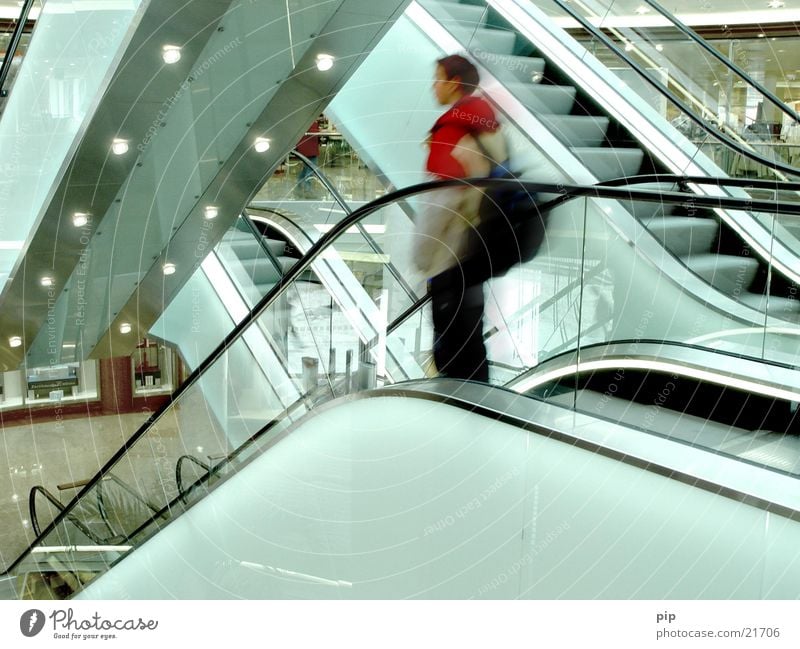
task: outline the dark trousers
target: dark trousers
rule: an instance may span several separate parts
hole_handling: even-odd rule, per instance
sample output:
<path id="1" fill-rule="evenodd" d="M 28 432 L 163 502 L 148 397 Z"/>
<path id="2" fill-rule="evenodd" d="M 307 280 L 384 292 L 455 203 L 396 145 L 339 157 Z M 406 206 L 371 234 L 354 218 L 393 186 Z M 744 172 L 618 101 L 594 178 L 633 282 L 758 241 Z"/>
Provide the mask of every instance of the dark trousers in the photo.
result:
<path id="1" fill-rule="evenodd" d="M 309 190 L 312 189 L 312 180 L 314 176 L 312 167 L 305 164 L 302 164 L 297 181 L 299 187 L 305 190 Z M 308 158 L 315 168 L 317 165 L 317 156 L 312 156 Z"/>
<path id="2" fill-rule="evenodd" d="M 448 377 L 488 382 L 489 372 L 485 345 L 483 341 L 484 296 L 482 283 L 474 284 L 467 280 L 461 267 L 457 266 L 429 280 L 428 288 L 431 298 L 434 334 L 433 350 L 435 363 L 440 375 Z"/>

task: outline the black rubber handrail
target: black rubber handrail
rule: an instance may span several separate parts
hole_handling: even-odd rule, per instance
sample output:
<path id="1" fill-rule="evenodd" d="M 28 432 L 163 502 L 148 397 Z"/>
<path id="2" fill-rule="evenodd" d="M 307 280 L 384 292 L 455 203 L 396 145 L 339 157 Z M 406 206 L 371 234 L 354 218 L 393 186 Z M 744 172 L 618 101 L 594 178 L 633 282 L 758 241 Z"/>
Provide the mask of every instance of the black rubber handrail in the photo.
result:
<path id="1" fill-rule="evenodd" d="M 11 67 L 12 63 L 20 42 L 28 16 L 34 2 L 34 0 L 25 0 L 20 10 L 20 14 L 16 24 L 8 47 L 0 67 L 0 97 L 4 97 L 8 95 L 8 91 L 5 86 Z"/>
<path id="2" fill-rule="evenodd" d="M 161 515 L 161 508 L 142 496 L 128 484 L 117 476 L 112 473 L 108 473 L 98 484 L 97 491 L 97 497 L 98 509 L 106 524 L 110 528 L 112 532 L 117 532 L 117 536 L 125 540 L 129 539 L 130 535 L 121 530 L 116 530 L 108 516 L 104 495 L 104 485 L 108 482 L 112 482 L 119 487 L 129 496 L 150 510 L 151 514 Z"/>
<path id="3" fill-rule="evenodd" d="M 188 490 L 183 488 L 182 467 L 184 462 L 191 462 L 201 467 L 207 474 L 211 472 L 212 468 L 210 464 L 206 464 L 197 458 L 189 454 L 181 455 L 176 462 L 175 472 L 175 476 L 179 499 L 183 499 Z M 196 482 L 191 486 L 195 486 Z"/>
<path id="4" fill-rule="evenodd" d="M 777 108 L 796 121 L 800 122 L 800 115 L 793 110 L 773 93 L 753 78 L 745 71 L 713 47 L 703 38 L 688 26 L 683 23 L 672 13 L 667 10 L 654 0 L 643 0 L 650 6 L 667 19 L 681 32 L 703 48 L 708 53 L 748 84 L 758 90 L 761 94 L 769 99 Z"/>
<path id="5" fill-rule="evenodd" d="M 147 432 L 152 425 L 210 368 L 279 297 L 285 289 L 307 269 L 327 247 L 356 222 L 385 207 L 408 197 L 432 191 L 454 187 L 495 187 L 505 185 L 530 192 L 561 195 L 541 206 L 540 210 L 545 211 L 574 198 L 587 197 L 667 203 L 680 203 L 686 200 L 686 193 L 639 190 L 613 187 L 534 183 L 525 181 L 500 179 L 472 178 L 460 180 L 432 181 L 401 189 L 383 196 L 359 208 L 336 224 L 313 245 L 304 257 L 289 270 L 278 285 L 271 289 L 200 364 L 162 406 L 151 415 L 68 504 L 65 508 L 33 542 L 0 576 L 9 575 L 51 531 L 57 527 L 84 496 L 88 494 Z M 773 201 L 692 195 L 697 207 L 749 210 L 795 215 L 800 216 L 800 205 L 794 204 L 783 205 Z"/>
<path id="6" fill-rule="evenodd" d="M 116 540 L 112 537 L 111 539 L 101 539 L 98 537 L 76 517 L 72 514 L 63 515 L 67 507 L 44 487 L 40 485 L 34 485 L 29 492 L 29 512 L 31 519 L 31 525 L 35 534 L 39 537 L 44 536 L 39 525 L 38 516 L 36 509 L 36 494 L 42 494 L 59 512 L 57 518 L 62 517 L 70 522 L 97 545 L 103 545 Z M 113 534 L 113 529 L 109 528 L 109 532 Z M 103 522 L 108 526 L 107 520 Z"/>
<path id="7" fill-rule="evenodd" d="M 793 176 L 800 176 L 800 168 L 795 167 L 772 160 L 742 146 L 720 130 L 711 128 L 707 122 L 696 114 L 685 102 L 675 96 L 672 92 L 615 44 L 612 40 L 563 0 L 553 0 L 561 9 L 572 17 L 586 29 L 592 36 L 596 38 L 634 70 L 642 78 L 677 107 L 710 136 L 722 141 L 730 148 L 738 153 L 771 169 L 778 170 Z"/>
<path id="8" fill-rule="evenodd" d="M 589 350 L 601 348 L 613 345 L 640 345 L 653 344 L 692 350 L 726 357 L 737 360 L 752 361 L 783 369 L 797 371 L 797 366 L 771 359 L 757 359 L 728 350 L 720 349 L 711 349 L 706 346 L 686 342 L 674 341 L 667 341 L 643 338 L 639 339 L 632 338 L 624 339 L 597 342 L 586 345 L 582 350 Z M 504 387 L 509 387 L 543 371 L 549 371 L 549 365 L 556 364 L 562 359 L 574 354 L 574 350 L 568 350 L 549 357 L 538 365 L 530 368 L 504 384 Z M 578 365 L 576 373 L 581 369 Z"/>
<path id="9" fill-rule="evenodd" d="M 635 176 L 622 177 L 598 182 L 597 185 L 610 187 L 625 186 L 648 183 L 674 183 L 684 187 L 690 184 L 697 184 L 714 185 L 720 187 L 737 187 L 747 189 L 762 189 L 786 191 L 800 191 L 800 181 L 787 181 L 739 178 L 725 178 L 676 174 L 644 174 Z"/>
<path id="10" fill-rule="evenodd" d="M 240 215 L 240 217 L 251 235 L 255 238 L 259 245 L 261 250 L 270 261 L 276 271 L 281 275 L 283 274 L 283 270 L 280 264 L 269 249 L 262 234 L 249 217 L 245 210 Z"/>
<path id="11" fill-rule="evenodd" d="M 334 200 L 344 211 L 346 215 L 352 214 L 352 209 L 327 177 L 317 165 L 312 163 L 310 159 L 296 150 L 292 150 L 292 154 L 300 160 L 303 164 L 307 166 L 322 184 L 328 193 L 330 193 Z M 392 263 L 388 261 L 385 265 L 395 280 L 401 287 L 409 298 L 414 302 L 418 297 L 412 287 L 407 283 L 404 277 L 400 274 Z M 360 234 L 365 240 L 375 254 L 382 254 L 384 252 L 374 239 L 359 222 L 354 225 Z"/>
<path id="12" fill-rule="evenodd" d="M 291 154 L 298 158 L 303 165 L 307 166 L 329 194 L 333 197 L 334 202 L 348 215 L 352 214 L 353 210 L 324 173 L 319 166 L 312 163 L 310 159 L 296 150 L 292 150 Z M 384 264 L 391 275 L 406 294 L 410 300 L 415 301 L 418 297 L 412 288 L 390 261 Z M 366 230 L 361 223 L 356 223 L 355 227 L 375 254 L 383 254 L 382 250 L 375 240 Z M 254 207 L 250 209 L 265 209 L 274 213 L 279 214 L 277 210 L 265 208 Z M 293 223 L 299 230 L 303 229 Z M 283 219 L 288 217 L 281 215 Z"/>

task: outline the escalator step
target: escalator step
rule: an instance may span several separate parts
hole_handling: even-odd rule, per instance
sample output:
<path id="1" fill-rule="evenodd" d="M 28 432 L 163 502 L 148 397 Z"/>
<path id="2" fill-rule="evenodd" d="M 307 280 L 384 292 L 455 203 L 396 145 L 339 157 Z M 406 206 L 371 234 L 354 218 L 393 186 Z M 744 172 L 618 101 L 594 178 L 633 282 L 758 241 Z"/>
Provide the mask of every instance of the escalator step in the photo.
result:
<path id="1" fill-rule="evenodd" d="M 758 269 L 758 261 L 753 258 L 709 253 L 702 255 L 697 255 L 684 261 L 686 265 L 694 272 L 722 292 L 738 298 L 746 294 L 748 288 L 752 282 Z"/>
<path id="2" fill-rule="evenodd" d="M 285 251 L 286 245 L 285 241 L 263 238 L 262 241 L 267 247 L 270 253 L 276 258 L 283 256 Z"/>
<path id="3" fill-rule="evenodd" d="M 503 81 L 511 83 L 515 82 L 526 83 L 539 83 L 543 77 L 546 64 L 545 59 L 526 56 L 508 55 L 501 55 L 478 48 L 473 48 L 471 53 L 476 60 L 481 63 L 493 74 Z"/>
<path id="4" fill-rule="evenodd" d="M 280 280 L 281 274 L 272 261 L 265 257 L 257 259 L 248 260 L 242 263 L 243 268 L 246 275 L 254 284 L 268 283 L 275 283 Z"/>
<path id="5" fill-rule="evenodd" d="M 601 145 L 604 141 L 609 122 L 608 117 L 573 115 L 538 115 L 537 117 L 549 128 L 551 132 L 568 146 L 583 147 L 596 147 Z"/>
<path id="6" fill-rule="evenodd" d="M 647 227 L 672 254 L 679 257 L 688 257 L 709 252 L 719 230 L 718 224 L 713 220 L 694 217 L 656 217 L 646 221 Z M 657 203 L 648 204 L 636 203 L 635 207 L 653 205 L 660 207 Z"/>
<path id="7" fill-rule="evenodd" d="M 748 305 L 763 313 L 765 310 L 771 316 L 796 322 L 800 320 L 800 300 L 771 295 L 767 299 L 766 295 L 751 293 L 740 294 L 739 300 Z"/>
<path id="8" fill-rule="evenodd" d="M 597 179 L 603 181 L 637 174 L 641 166 L 643 158 L 643 152 L 637 148 L 571 147 L 573 152 Z"/>
<path id="9" fill-rule="evenodd" d="M 252 235 L 248 235 L 240 240 L 226 241 L 228 249 L 232 251 L 237 258 L 244 262 L 258 257 L 264 254 L 258 241 L 253 238 Z"/>
<path id="10" fill-rule="evenodd" d="M 508 83 L 507 87 L 528 109 L 537 114 L 556 115 L 568 115 L 571 111 L 575 100 L 576 90 L 573 86 L 561 86 L 525 83 Z"/>
<path id="11" fill-rule="evenodd" d="M 278 258 L 278 261 L 284 273 L 285 273 L 295 265 L 299 260 L 291 257 L 282 256 Z"/>
<path id="12" fill-rule="evenodd" d="M 470 51 L 478 49 L 506 56 L 512 54 L 515 49 L 517 33 L 509 30 L 483 28 L 462 24 L 453 23 L 449 30 L 462 44 L 467 44 Z"/>
<path id="13" fill-rule="evenodd" d="M 260 242 L 251 235 L 247 235 L 248 239 L 239 240 L 235 240 L 229 243 L 229 247 L 234 253 L 243 263 L 258 258 L 264 257 L 264 252 L 262 248 L 262 243 L 266 245 L 271 254 L 276 257 L 283 255 L 285 250 L 285 242 L 278 240 L 264 239 Z"/>

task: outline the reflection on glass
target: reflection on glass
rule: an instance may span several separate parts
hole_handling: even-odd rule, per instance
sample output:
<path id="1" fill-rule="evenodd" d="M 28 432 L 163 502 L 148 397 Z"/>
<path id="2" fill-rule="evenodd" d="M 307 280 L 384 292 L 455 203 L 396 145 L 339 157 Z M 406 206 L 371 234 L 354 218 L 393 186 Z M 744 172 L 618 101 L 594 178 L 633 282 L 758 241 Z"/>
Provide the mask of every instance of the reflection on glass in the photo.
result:
<path id="1" fill-rule="evenodd" d="M 353 209 L 385 193 L 385 188 L 377 177 L 357 155 L 353 148 L 329 120 L 322 116 L 299 142 L 296 149 L 306 160 L 291 152 L 277 170 L 255 197 L 253 205 L 263 207 L 278 207 L 291 210 L 310 218 L 312 223 L 332 224 L 340 220 L 348 208 Z M 326 186 L 327 181 L 338 197 L 333 196 Z M 337 197 L 343 200 L 347 207 L 338 204 Z M 326 180 L 320 180 L 319 174 Z"/>
<path id="2" fill-rule="evenodd" d="M 276 297 L 123 454 L 108 473 L 88 490 L 70 516 L 42 541 L 41 552 L 57 558 L 72 593 L 105 568 L 108 562 L 155 532 L 255 453 L 276 444 L 298 418 L 330 400 L 362 390 L 437 374 L 431 362 L 433 343 L 430 306 L 410 310 L 417 298 L 402 285 L 425 286 L 425 277 L 414 278 L 410 261 L 399 276 L 392 262 L 419 248 L 425 236 L 409 225 L 414 205 L 442 205 L 445 195 L 432 191 L 401 206 L 389 205 L 364 219 L 387 225 L 374 241 L 355 228 L 342 231 L 315 257 L 296 266 Z M 691 204 L 681 196 L 652 202 L 587 198 L 569 200 L 551 211 L 545 245 L 533 260 L 486 284 L 485 336 L 492 382 L 501 385 L 529 372 L 573 366 L 560 389 L 567 405 L 577 403 L 574 377 L 592 362 L 609 360 L 591 353 L 612 344 L 626 344 L 622 359 L 636 356 L 654 341 L 659 349 L 692 347 L 729 354 L 725 358 L 751 357 L 782 361 L 797 356 L 800 329 L 793 317 L 782 318 L 779 305 L 794 308 L 791 286 L 778 281 L 778 271 L 753 254 L 728 254 L 715 245 L 720 227 L 714 212 L 686 214 Z M 96 556 L 85 571 L 75 549 L 65 554 L 62 545 L 90 545 Z M 52 597 L 66 593 L 52 582 Z M 40 589 L 48 572 L 40 570 Z"/>

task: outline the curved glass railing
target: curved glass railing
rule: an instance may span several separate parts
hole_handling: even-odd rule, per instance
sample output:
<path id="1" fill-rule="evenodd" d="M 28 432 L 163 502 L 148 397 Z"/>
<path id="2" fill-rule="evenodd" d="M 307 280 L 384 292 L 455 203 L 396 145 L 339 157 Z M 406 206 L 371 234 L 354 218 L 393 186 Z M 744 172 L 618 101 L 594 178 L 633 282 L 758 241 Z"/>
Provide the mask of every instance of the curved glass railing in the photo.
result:
<path id="1" fill-rule="evenodd" d="M 287 270 L 308 251 L 315 241 L 339 221 L 352 213 L 354 208 L 340 192 L 335 183 L 325 172 L 325 167 L 318 165 L 294 150 L 291 155 L 293 165 L 298 165 L 307 170 L 307 178 L 315 179 L 313 186 L 318 189 L 314 200 L 298 200 L 295 194 L 302 172 L 293 171 L 289 179 L 287 168 L 272 176 L 249 206 L 216 246 L 214 251 L 244 299 L 248 310 L 275 285 Z M 386 223 L 374 223 L 368 218 L 365 223 L 357 222 L 347 234 L 354 235 L 353 240 L 366 245 L 373 255 L 384 255 Z M 395 283 L 406 292 L 411 303 L 418 298 L 420 291 L 412 287 L 391 261 L 385 267 L 393 276 Z M 352 264 L 354 273 L 358 271 L 355 257 Z M 363 200 L 356 202 L 355 207 L 365 204 Z M 320 220 L 316 218 L 317 213 L 323 214 Z"/>
<path id="2" fill-rule="evenodd" d="M 256 199 L 228 230 L 150 330 L 152 335 L 170 342 L 181 351 L 185 365 L 195 368 L 216 345 L 251 308 L 279 282 L 287 270 L 291 268 L 324 232 L 330 229 L 337 221 L 351 213 L 352 209 L 320 167 L 299 154 L 295 154 L 298 163 L 306 165 L 317 186 L 325 188 L 325 195 L 313 204 L 282 195 L 286 171 L 271 178 Z M 381 256 L 385 239 L 385 224 L 356 223 L 348 236 L 356 247 L 363 241 L 371 252 L 350 255 L 345 261 L 349 273 L 368 272 L 371 256 Z M 303 296 L 292 294 L 285 297 L 286 305 L 272 328 L 273 342 L 285 349 L 292 326 L 288 319 L 302 313 L 305 305 Z M 409 304 L 417 300 L 417 291 L 390 261 L 385 266 L 393 276 L 397 287 L 408 295 Z M 321 210 L 325 218 L 318 223 L 312 213 Z M 350 299 L 334 292 L 330 295 L 334 301 Z"/>
<path id="3" fill-rule="evenodd" d="M 430 364 L 431 330 L 427 304 L 412 302 L 387 267 L 391 253 L 375 254 L 367 241 L 353 237 L 352 226 L 371 217 L 388 218 L 405 203 L 421 213 L 447 203 L 455 193 L 500 182 L 483 180 L 468 183 L 432 183 L 396 192 L 355 211 L 321 237 L 199 366 L 165 406 L 152 416 L 63 510 L 4 575 L 38 583 L 56 582 L 53 571 L 71 570 L 86 557 L 73 547 L 83 547 L 69 518 L 79 516 L 83 503 L 97 503 L 99 492 L 111 477 L 131 487 L 148 508 L 126 508 L 122 540 L 92 555 L 94 575 L 102 573 L 129 550 L 150 537 L 208 491 L 210 481 L 275 443 L 290 425 L 312 409 L 350 392 L 436 374 Z M 631 189 L 526 184 L 527 189 L 545 194 L 563 191 L 562 196 L 541 207 L 550 215 L 546 242 L 534 260 L 489 283 L 486 289 L 487 352 L 492 365 L 492 382 L 502 384 L 557 355 L 572 352 L 579 373 L 582 349 L 605 341 L 650 339 L 693 345 L 713 353 L 721 349 L 757 360 L 774 361 L 797 357 L 800 325 L 768 315 L 759 323 L 709 300 L 710 283 L 665 251 L 657 236 L 644 229 L 619 232 L 610 217 L 621 201 L 656 205 L 686 203 L 686 194 Z M 291 318 L 285 347 L 276 343 L 276 327 L 291 295 L 299 297 L 301 309 Z M 748 201 L 748 209 L 799 218 L 800 207 L 765 201 Z M 743 209 L 745 201 L 727 197 L 695 197 L 697 207 L 707 209 Z M 196 480 L 188 475 L 189 465 L 214 467 Z M 41 561 L 51 549 L 58 554 L 57 570 Z M 409 232 L 402 244 L 415 250 L 420 236 Z M 84 569 L 74 592 L 91 577 Z M 736 266 L 730 281 L 744 281 Z M 359 258 L 358 273 L 347 263 Z M 334 290 L 348 301 L 332 300 Z M 201 464 L 180 458 L 192 454 Z"/>

